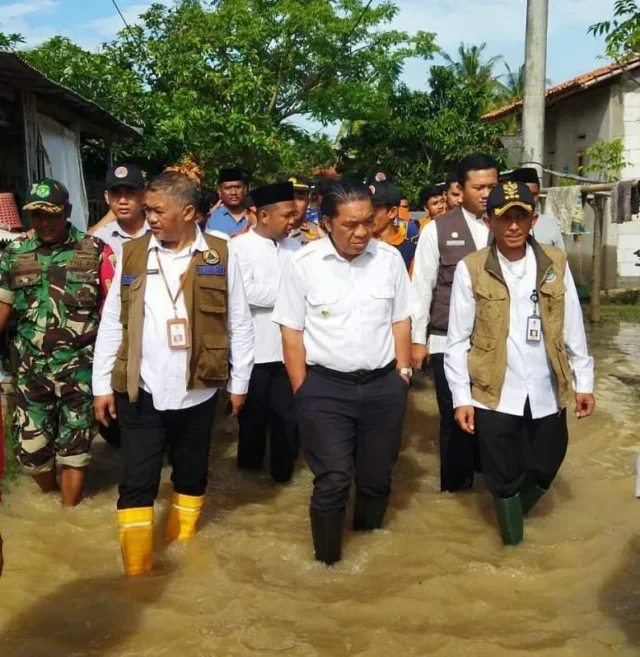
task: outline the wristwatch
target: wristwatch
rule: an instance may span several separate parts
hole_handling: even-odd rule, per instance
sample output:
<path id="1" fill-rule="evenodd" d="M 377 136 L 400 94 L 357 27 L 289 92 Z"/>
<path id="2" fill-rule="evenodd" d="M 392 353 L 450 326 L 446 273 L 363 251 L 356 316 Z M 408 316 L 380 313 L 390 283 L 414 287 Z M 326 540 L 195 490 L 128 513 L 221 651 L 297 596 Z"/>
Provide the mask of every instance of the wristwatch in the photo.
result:
<path id="1" fill-rule="evenodd" d="M 413 374 L 413 369 L 410 367 L 406 367 L 402 368 L 399 368 L 398 371 L 401 376 L 406 376 L 410 378 L 412 378 Z"/>

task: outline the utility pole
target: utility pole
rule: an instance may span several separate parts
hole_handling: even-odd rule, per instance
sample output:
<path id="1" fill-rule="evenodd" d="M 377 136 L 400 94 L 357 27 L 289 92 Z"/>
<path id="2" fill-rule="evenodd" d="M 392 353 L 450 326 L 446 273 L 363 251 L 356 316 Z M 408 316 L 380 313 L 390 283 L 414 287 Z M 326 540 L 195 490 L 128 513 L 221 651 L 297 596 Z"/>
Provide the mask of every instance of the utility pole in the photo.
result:
<path id="1" fill-rule="evenodd" d="M 522 149 L 522 165 L 537 167 L 539 175 L 542 175 L 542 166 L 544 155 L 545 101 L 548 13 L 549 0 L 527 0 L 526 42 L 525 63 L 525 82 L 523 102 L 522 131 L 523 144 Z"/>

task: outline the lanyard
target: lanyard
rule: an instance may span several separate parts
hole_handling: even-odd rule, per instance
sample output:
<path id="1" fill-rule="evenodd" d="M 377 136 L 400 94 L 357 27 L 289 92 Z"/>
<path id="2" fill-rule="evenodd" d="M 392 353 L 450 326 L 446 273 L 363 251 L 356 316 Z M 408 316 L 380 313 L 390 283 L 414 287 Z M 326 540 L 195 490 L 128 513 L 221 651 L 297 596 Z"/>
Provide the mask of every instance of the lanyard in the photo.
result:
<path id="1" fill-rule="evenodd" d="M 538 309 L 538 303 L 539 299 L 538 294 L 536 290 L 533 290 L 533 292 L 530 298 L 533 304 L 533 316 L 539 316 Z"/>
<path id="2" fill-rule="evenodd" d="M 158 248 L 154 249 L 158 266 L 160 272 L 173 307 L 175 318 L 178 319 L 177 306 L 177 302 L 184 288 L 186 282 L 188 270 L 197 255 L 195 251 L 189 262 L 189 264 L 185 273 L 181 278 L 180 286 L 175 296 L 172 294 L 162 265 Z"/>

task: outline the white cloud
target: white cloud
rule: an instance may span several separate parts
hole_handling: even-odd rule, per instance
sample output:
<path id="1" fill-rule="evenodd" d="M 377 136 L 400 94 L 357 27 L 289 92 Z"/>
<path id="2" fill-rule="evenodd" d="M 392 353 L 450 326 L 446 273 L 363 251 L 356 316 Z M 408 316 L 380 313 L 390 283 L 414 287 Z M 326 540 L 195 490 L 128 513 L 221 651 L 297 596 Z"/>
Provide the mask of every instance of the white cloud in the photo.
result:
<path id="1" fill-rule="evenodd" d="M 29 24 L 29 18 L 38 17 L 49 14 L 60 4 L 57 0 L 33 0 L 20 3 L 16 2 L 0 7 L 0 31 L 7 33 L 17 33 L 23 35 L 27 45 L 34 45 L 39 42 L 52 35 L 52 31 L 47 29 L 33 29 Z"/>
<path id="2" fill-rule="evenodd" d="M 104 40 L 111 39 L 125 27 L 122 19 L 115 10 L 112 15 L 91 21 L 87 26 L 87 28 L 94 30 L 97 36 Z M 133 25 L 139 22 L 140 15 L 146 12 L 154 2 L 146 2 L 132 5 L 122 9 L 122 13 L 128 25 Z M 158 0 L 157 3 L 167 5 L 173 4 L 171 0 Z"/>

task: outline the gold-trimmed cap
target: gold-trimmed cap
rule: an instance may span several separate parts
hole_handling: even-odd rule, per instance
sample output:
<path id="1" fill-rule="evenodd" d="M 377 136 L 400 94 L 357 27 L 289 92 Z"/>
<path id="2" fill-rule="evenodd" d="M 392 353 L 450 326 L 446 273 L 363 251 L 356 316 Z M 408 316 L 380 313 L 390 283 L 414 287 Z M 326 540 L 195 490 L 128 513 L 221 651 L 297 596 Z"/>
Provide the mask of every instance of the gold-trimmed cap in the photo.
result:
<path id="1" fill-rule="evenodd" d="M 529 213 L 534 213 L 535 201 L 532 193 L 524 182 L 506 181 L 501 183 L 492 190 L 487 201 L 487 212 L 497 217 L 502 217 L 511 207 L 520 207 Z"/>

